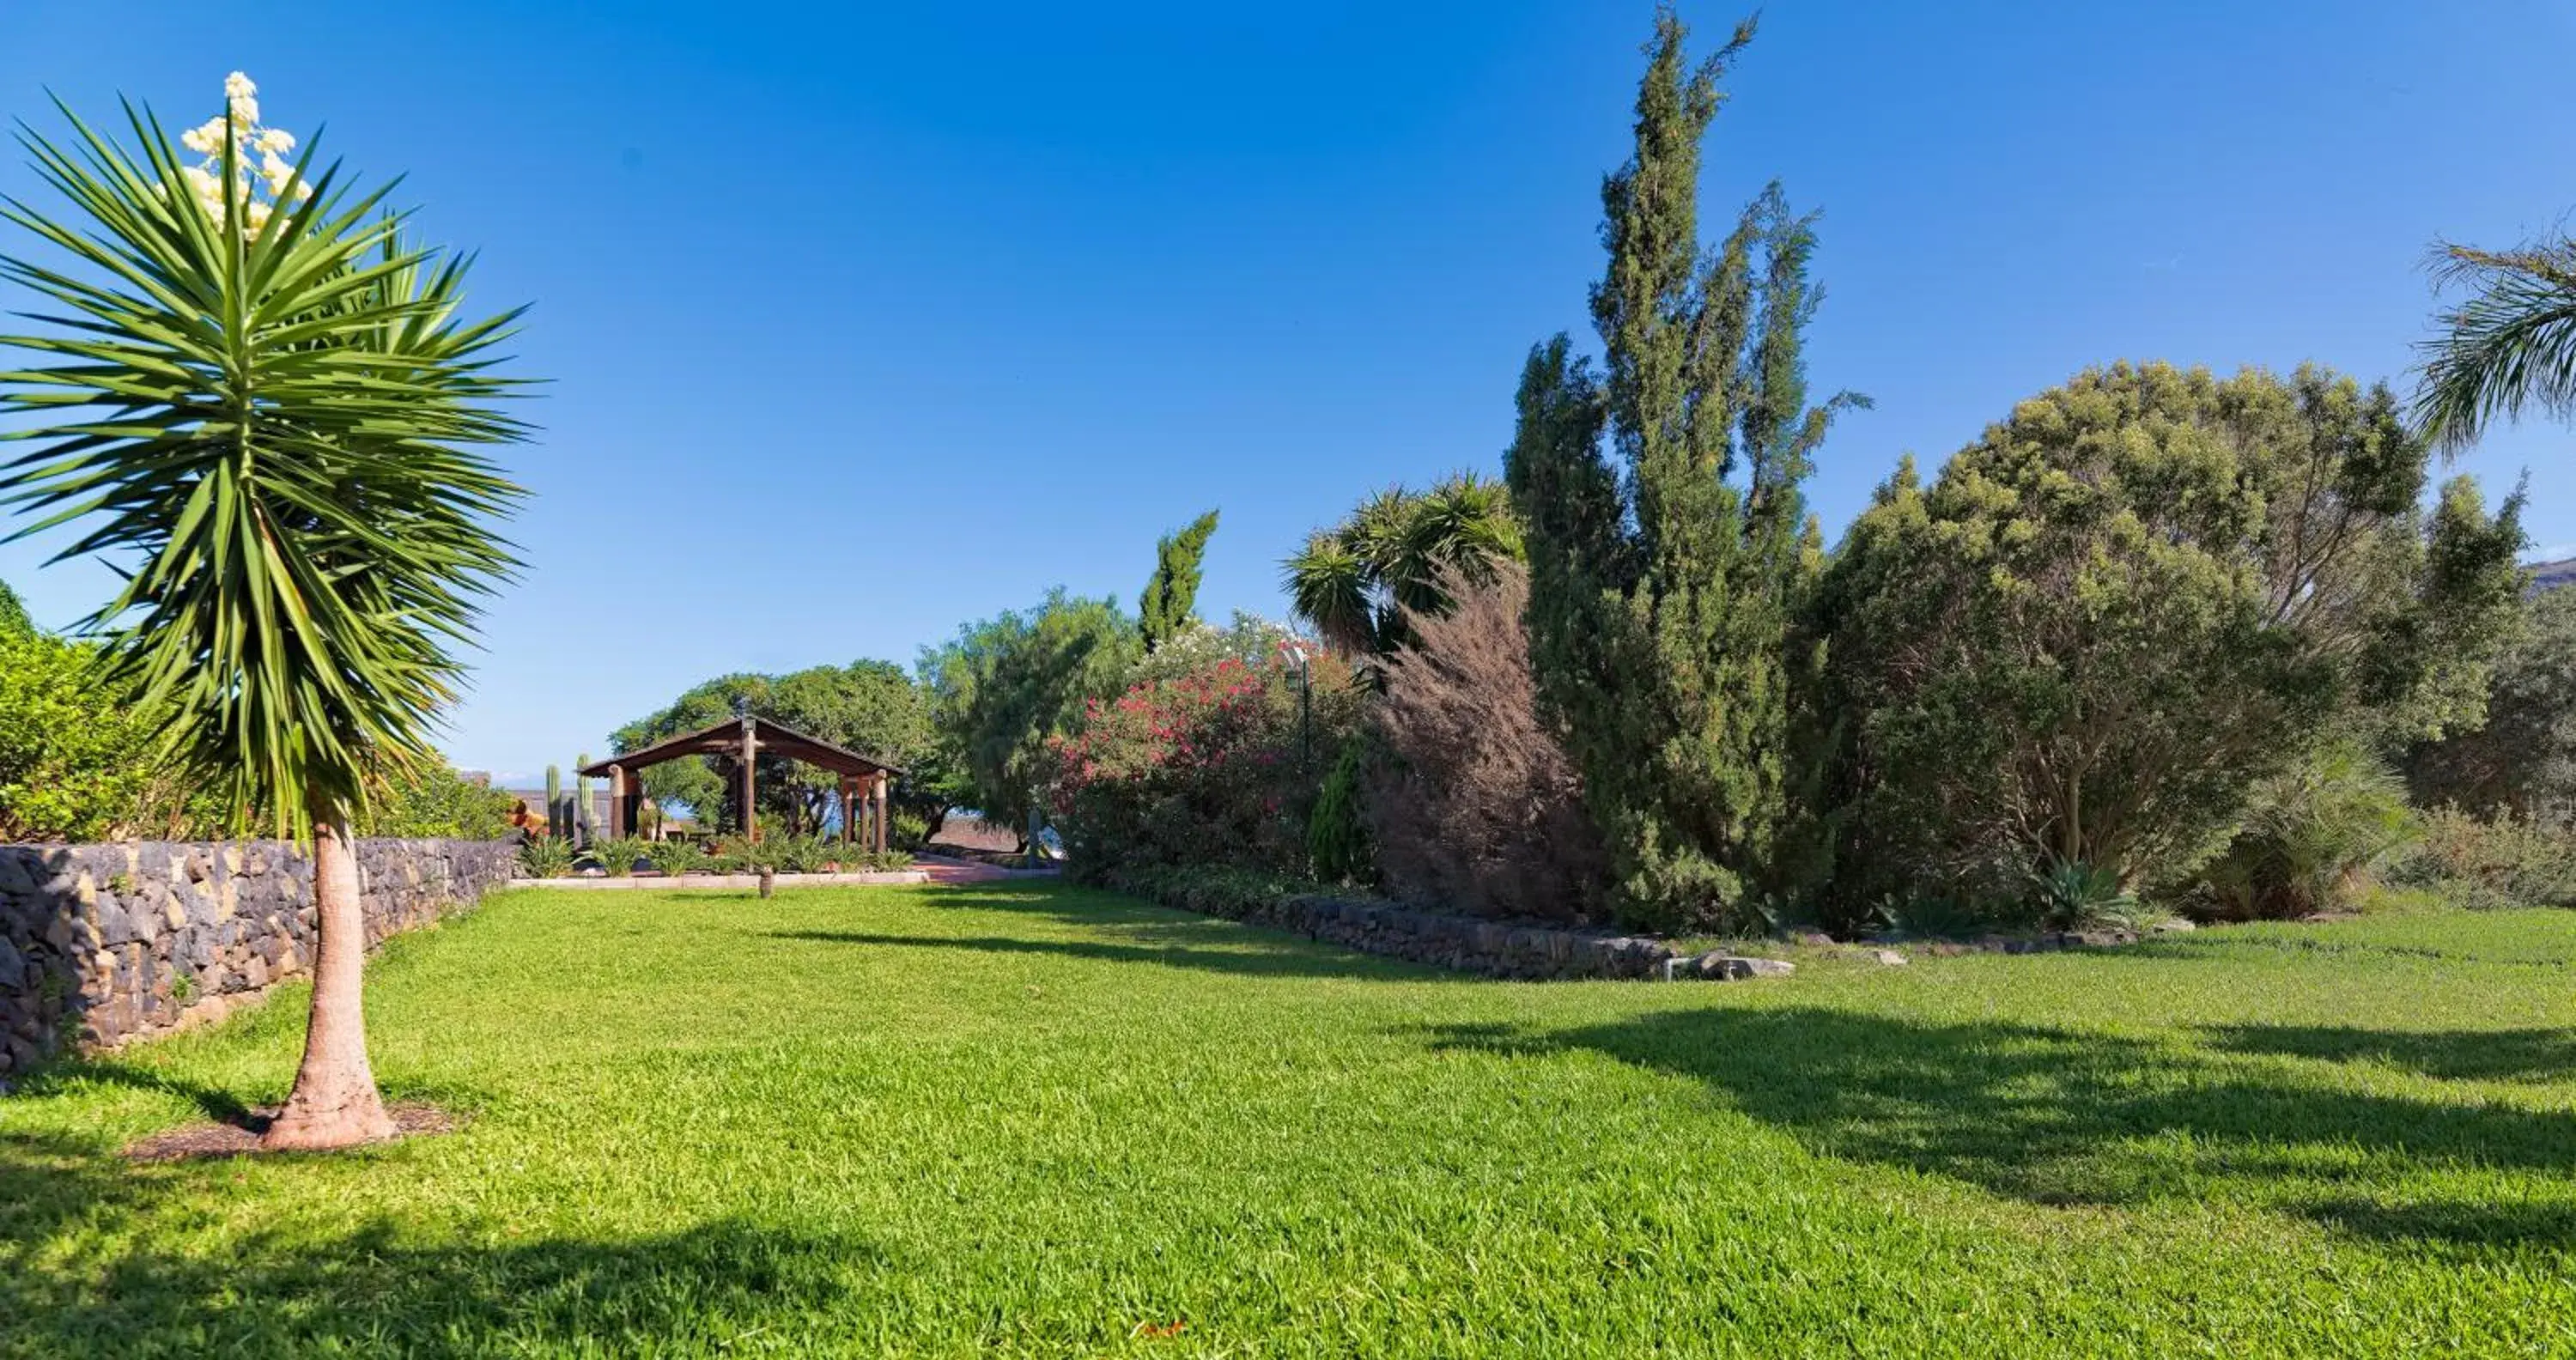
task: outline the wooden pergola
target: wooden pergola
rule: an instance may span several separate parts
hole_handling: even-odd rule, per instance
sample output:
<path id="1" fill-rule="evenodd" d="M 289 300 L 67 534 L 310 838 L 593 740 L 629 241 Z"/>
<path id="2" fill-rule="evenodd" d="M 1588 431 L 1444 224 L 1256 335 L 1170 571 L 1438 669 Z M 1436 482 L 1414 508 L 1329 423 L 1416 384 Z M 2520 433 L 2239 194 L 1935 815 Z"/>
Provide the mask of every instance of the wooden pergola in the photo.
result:
<path id="1" fill-rule="evenodd" d="M 765 754 L 813 764 L 840 776 L 838 790 L 842 843 L 853 843 L 854 829 L 864 819 L 867 830 L 855 837 L 862 846 L 881 852 L 886 849 L 891 779 L 904 771 L 885 762 L 796 731 L 781 724 L 746 714 L 580 768 L 580 776 L 606 778 L 610 786 L 609 836 L 622 837 L 633 833 L 644 796 L 640 775 L 642 769 L 684 757 L 713 755 L 736 759 L 746 836 L 759 839 L 755 792 L 756 757 Z"/>

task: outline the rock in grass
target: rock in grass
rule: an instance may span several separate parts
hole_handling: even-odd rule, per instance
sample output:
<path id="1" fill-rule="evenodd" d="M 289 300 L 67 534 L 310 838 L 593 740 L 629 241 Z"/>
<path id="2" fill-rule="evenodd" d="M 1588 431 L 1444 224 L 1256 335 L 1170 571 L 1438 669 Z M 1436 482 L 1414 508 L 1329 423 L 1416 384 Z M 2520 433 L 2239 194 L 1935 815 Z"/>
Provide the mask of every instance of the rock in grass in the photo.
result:
<path id="1" fill-rule="evenodd" d="M 1795 965 L 1783 960 L 1735 956 L 1712 950 L 1687 961 L 1682 975 L 1693 975 L 1706 980 L 1737 980 L 1761 976 L 1782 976 L 1795 972 Z"/>

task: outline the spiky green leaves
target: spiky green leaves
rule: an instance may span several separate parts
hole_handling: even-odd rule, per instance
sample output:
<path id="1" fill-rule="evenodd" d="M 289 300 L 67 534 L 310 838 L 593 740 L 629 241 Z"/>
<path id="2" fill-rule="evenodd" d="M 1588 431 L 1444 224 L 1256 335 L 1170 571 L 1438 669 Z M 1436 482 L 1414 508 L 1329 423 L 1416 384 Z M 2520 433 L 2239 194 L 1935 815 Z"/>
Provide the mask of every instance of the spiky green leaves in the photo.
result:
<path id="1" fill-rule="evenodd" d="M 1445 612 L 1453 605 L 1439 583 L 1451 571 L 1473 584 L 1489 583 L 1496 563 L 1522 560 L 1523 542 L 1505 486 L 1464 472 L 1419 493 L 1394 486 L 1368 499 L 1337 525 L 1312 535 L 1304 549 L 1283 563 L 1283 583 L 1297 612 L 1337 648 L 1358 655 L 1382 654 L 1407 641 L 1402 610 Z"/>
<path id="2" fill-rule="evenodd" d="M 2447 245 L 2437 256 L 2434 273 L 2440 285 L 2467 287 L 2469 295 L 2435 319 L 2440 334 L 2422 344 L 2423 382 L 2415 408 L 2421 431 L 2443 449 L 2455 451 L 2473 443 L 2491 421 L 2517 419 L 2528 405 L 2558 419 L 2576 418 L 2576 239 L 2538 242 L 2502 252 Z"/>
<path id="3" fill-rule="evenodd" d="M 122 590 L 83 624 L 102 640 L 113 678 L 183 716 L 168 735 L 170 753 L 226 787 L 235 809 L 271 812 L 286 835 L 364 808 L 367 771 L 421 757 L 436 714 L 455 698 L 462 668 L 450 649 L 471 638 L 480 600 L 517 565 L 493 526 L 524 495 L 477 449 L 522 439 L 526 428 L 498 406 L 522 384 L 493 371 L 518 313 L 463 320 L 466 259 L 408 242 L 381 189 L 358 194 L 307 146 L 292 175 L 313 193 L 283 201 L 255 227 L 231 211 L 210 214 L 154 118 L 127 105 L 130 149 L 73 118 L 64 144 L 22 129 L 21 141 L 61 205 L 50 214 L 13 200 L 0 215 L 52 249 L 53 265 L 9 253 L 0 272 L 54 305 L 42 332 L 0 338 L 27 359 L 0 375 L 0 409 L 30 419 L 5 436 L 34 447 L 0 468 L 0 500 L 34 515 L 17 537 L 69 526 L 77 534 L 56 558 L 100 553 L 127 572 Z M 222 154 L 227 172 L 244 150 L 228 135 Z"/>

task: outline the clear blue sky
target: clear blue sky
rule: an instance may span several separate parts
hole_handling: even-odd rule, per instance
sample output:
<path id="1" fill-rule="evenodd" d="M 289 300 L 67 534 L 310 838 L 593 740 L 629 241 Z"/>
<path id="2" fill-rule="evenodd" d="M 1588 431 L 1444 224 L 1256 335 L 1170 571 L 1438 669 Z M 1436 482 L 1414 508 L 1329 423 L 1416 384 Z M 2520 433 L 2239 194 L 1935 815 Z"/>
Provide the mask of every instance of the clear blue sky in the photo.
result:
<path id="1" fill-rule="evenodd" d="M 482 251 L 477 295 L 494 307 L 532 302 L 522 371 L 551 378 L 538 442 L 508 456 L 536 497 L 516 529 L 532 569 L 491 614 L 476 686 L 447 743 L 460 764 L 525 775 L 604 747 L 604 733 L 712 673 L 913 654 L 963 620 L 1032 601 L 1053 583 L 1134 602 L 1159 532 L 1221 506 L 1201 608 L 1278 613 L 1277 560 L 1373 487 L 1499 464 L 1520 357 L 1536 338 L 1584 323 L 1601 173 L 1622 157 L 1648 3 L 1300 3 L 1292 5 L 538 5 L 462 0 L 420 6 L 203 5 L 0 0 L 0 112 L 54 128 L 44 87 L 97 114 L 129 92 L 182 126 L 214 112 L 226 70 L 251 73 L 271 124 L 310 133 L 372 176 L 401 170 L 433 236 Z M 1813 491 L 1832 532 L 1907 449 L 1936 462 L 2033 391 L 2119 356 L 2401 375 L 2431 307 L 2419 263 L 2435 235 L 2502 244 L 2551 225 L 2576 202 L 2576 10 L 2554 0 L 2457 3 L 1908 4 L 1773 2 L 1711 142 L 1707 209 L 1722 222 L 1772 175 L 1825 214 L 1812 379 L 1878 400 L 1837 428 Z M 2497 491 L 2528 465 L 2538 543 L 2576 543 L 2576 433 L 2526 427 L 2464 460 Z M 105 598 L 107 575 L 0 549 L 0 572 L 57 626 Z M 1684 15 L 1715 39 L 1741 9 L 1693 0 Z M 0 165 L 0 191 L 25 194 L 31 179 L 16 156 Z"/>

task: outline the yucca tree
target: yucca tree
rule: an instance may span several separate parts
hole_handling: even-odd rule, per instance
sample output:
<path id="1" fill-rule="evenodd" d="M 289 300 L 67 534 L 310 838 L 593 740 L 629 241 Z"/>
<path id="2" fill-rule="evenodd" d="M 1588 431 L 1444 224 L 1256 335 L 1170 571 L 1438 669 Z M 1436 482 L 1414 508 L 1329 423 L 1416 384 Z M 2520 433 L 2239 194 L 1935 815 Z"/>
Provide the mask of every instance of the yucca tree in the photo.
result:
<path id="1" fill-rule="evenodd" d="M 1494 563 L 1519 559 L 1523 552 L 1518 525 L 1509 507 L 1508 490 L 1499 483 L 1462 472 L 1421 493 L 1394 487 L 1375 494 L 1338 525 L 1313 534 L 1303 549 L 1283 563 L 1283 582 L 1296 612 L 1341 651 L 1364 656 L 1388 651 L 1406 640 L 1401 611 L 1445 613 L 1453 604 L 1438 584 L 1449 571 L 1479 586 L 1491 580 Z"/>
<path id="2" fill-rule="evenodd" d="M 101 554 L 125 573 L 122 589 L 84 624 L 102 642 L 108 680 L 173 713 L 168 755 L 226 790 L 237 817 L 310 847 L 319 935 L 307 1042 L 290 1099 L 264 1136 L 272 1148 L 341 1147 L 394 1133 L 368 1064 L 361 999 L 365 928 L 350 829 L 368 805 L 372 775 L 436 757 L 427 738 L 462 679 L 453 648 L 470 640 L 480 600 L 517 565 L 493 526 L 523 494 L 475 449 L 522 439 L 526 428 L 496 407 L 518 384 L 492 370 L 516 312 L 474 322 L 461 316 L 466 259 L 410 243 L 385 193 L 348 190 L 337 163 L 316 172 L 312 147 L 290 164 L 291 136 L 260 126 L 253 86 L 237 72 L 227 83 L 227 112 L 180 138 L 204 160 L 184 163 L 150 113 L 124 106 L 130 147 L 95 131 L 63 108 L 71 133 L 59 142 L 22 129 L 20 140 L 62 206 L 50 214 L 11 200 L 4 215 L 56 258 L 0 255 L 0 274 L 52 305 L 41 333 L 0 337 L 26 364 L 0 373 L 0 409 L 18 418 L 6 436 L 34 447 L 0 469 L 0 497 L 34 517 L 16 536 L 64 528 L 73 536 L 56 558 Z"/>
<path id="3" fill-rule="evenodd" d="M 2576 239 L 2543 239 L 2501 252 L 2448 244 L 2437 250 L 2432 267 L 2438 285 L 2468 289 L 2468 296 L 2436 318 L 2437 335 L 2418 346 L 2424 360 L 2415 416 L 2424 434 L 2447 452 L 2466 448 L 2497 418 L 2517 419 L 2527 406 L 2558 419 L 2576 418 Z"/>

